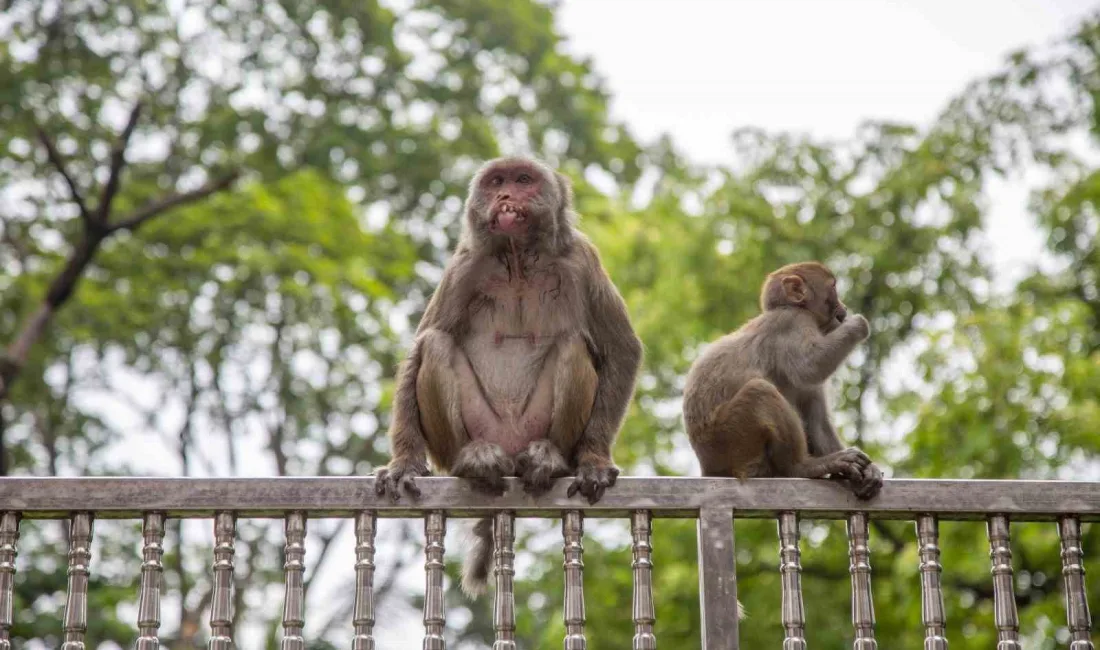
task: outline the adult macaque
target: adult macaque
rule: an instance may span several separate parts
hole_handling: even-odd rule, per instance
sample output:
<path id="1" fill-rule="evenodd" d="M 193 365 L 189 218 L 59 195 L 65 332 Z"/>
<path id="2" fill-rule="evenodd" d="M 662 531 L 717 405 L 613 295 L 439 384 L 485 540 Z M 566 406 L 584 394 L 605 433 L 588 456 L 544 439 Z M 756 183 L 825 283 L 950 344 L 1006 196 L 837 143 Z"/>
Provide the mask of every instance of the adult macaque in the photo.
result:
<path id="1" fill-rule="evenodd" d="M 507 158 L 491 161 L 480 169 L 469 186 L 463 233 L 420 322 L 413 347 L 399 371 L 390 430 L 393 459 L 376 473 L 376 490 L 398 499 L 402 489 L 417 497 L 421 493 L 413 479 L 428 474 L 427 459 L 439 471 L 470 480 L 475 487 L 492 494 L 503 494 L 506 476 L 518 475 L 528 493 L 544 493 L 558 477 L 576 475 L 566 495 L 582 494 L 593 504 L 616 482 L 618 471 L 610 452 L 633 391 L 642 351 L 621 297 L 602 266 L 596 249 L 575 227 L 571 185 L 565 176 L 532 159 Z M 492 559 L 491 520 L 483 519 L 475 528 L 476 541 L 464 564 L 463 589 L 473 597 L 484 589 Z"/>
<path id="2" fill-rule="evenodd" d="M 881 472 L 860 449 L 843 447 L 831 423 L 823 385 L 859 342 L 869 337 L 869 324 L 862 315 L 849 315 L 836 290 L 836 278 L 825 266 L 815 261 L 784 266 L 768 276 L 761 291 L 762 314 L 710 345 L 692 367 L 687 376 L 683 404 L 685 427 L 705 476 L 818 478 L 829 476 L 845 479 L 859 498 L 875 497 L 883 485 Z"/>

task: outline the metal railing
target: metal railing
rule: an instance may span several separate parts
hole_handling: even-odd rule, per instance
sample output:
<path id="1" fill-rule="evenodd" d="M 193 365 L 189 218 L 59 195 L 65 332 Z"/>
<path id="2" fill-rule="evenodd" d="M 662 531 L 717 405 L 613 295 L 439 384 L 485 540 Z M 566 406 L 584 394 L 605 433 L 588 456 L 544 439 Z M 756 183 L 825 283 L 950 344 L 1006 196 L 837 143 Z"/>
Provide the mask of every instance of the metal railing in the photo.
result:
<path id="1" fill-rule="evenodd" d="M 566 650 L 586 648 L 582 544 L 584 516 L 630 518 L 633 537 L 635 650 L 656 649 L 650 537 L 653 518 L 697 518 L 703 650 L 738 649 L 737 585 L 734 555 L 733 518 L 776 518 L 779 532 L 784 650 L 806 648 L 798 517 L 847 521 L 855 650 L 875 649 L 868 518 L 913 520 L 919 547 L 925 650 L 947 650 L 937 523 L 942 519 L 985 521 L 989 540 L 998 650 L 1020 648 L 1009 537 L 1011 521 L 1052 521 L 1060 534 L 1070 650 L 1092 650 L 1081 545 L 1081 521 L 1100 521 L 1100 482 L 890 480 L 876 499 L 862 502 L 833 482 L 791 479 L 623 478 L 595 505 L 565 495 L 569 479 L 561 479 L 550 493 L 538 498 L 527 496 L 514 478 L 503 497 L 487 498 L 456 478 L 418 478 L 423 496 L 415 502 L 376 496 L 372 478 L 147 479 L 143 478 L 0 478 L 0 650 L 8 650 L 20 519 L 69 519 L 68 595 L 64 616 L 64 650 L 84 649 L 93 519 L 142 519 L 144 540 L 138 613 L 138 650 L 159 649 L 161 565 L 166 518 L 213 518 L 213 597 L 210 610 L 209 650 L 233 648 L 232 582 L 236 523 L 240 518 L 281 518 L 285 521 L 286 549 L 282 650 L 304 650 L 304 543 L 308 518 L 352 516 L 355 520 L 355 591 L 352 650 L 375 649 L 373 591 L 376 522 L 379 517 L 423 517 L 425 527 L 424 650 L 444 649 L 444 539 L 448 518 L 492 515 L 495 539 L 494 650 L 515 649 L 514 524 L 516 517 L 562 518 Z"/>

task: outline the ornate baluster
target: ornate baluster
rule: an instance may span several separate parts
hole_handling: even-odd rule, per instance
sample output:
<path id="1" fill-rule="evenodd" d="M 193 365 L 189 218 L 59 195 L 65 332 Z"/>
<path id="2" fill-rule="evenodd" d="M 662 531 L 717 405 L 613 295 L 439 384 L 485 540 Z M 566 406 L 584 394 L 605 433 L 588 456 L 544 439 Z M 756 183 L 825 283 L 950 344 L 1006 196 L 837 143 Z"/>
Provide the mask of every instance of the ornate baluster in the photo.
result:
<path id="1" fill-rule="evenodd" d="M 868 522 L 866 513 L 854 513 L 849 515 L 847 523 L 849 542 L 851 585 L 852 619 L 855 630 L 854 650 L 877 650 L 877 643 L 874 638 L 874 627 L 875 623 L 871 582 L 871 571 L 869 549 Z"/>
<path id="2" fill-rule="evenodd" d="M 353 620 L 354 632 L 352 650 L 375 650 L 375 641 L 373 635 L 375 620 L 373 591 L 376 526 L 376 518 L 374 512 L 364 511 L 357 514 L 355 524 L 356 546 L 356 561 L 355 565 L 356 579 Z"/>
<path id="3" fill-rule="evenodd" d="M 64 640 L 61 650 L 84 650 L 85 646 L 84 639 L 87 628 L 87 606 L 90 554 L 93 531 L 93 521 L 91 513 L 77 513 L 72 516 L 70 526 L 68 578 L 68 595 L 63 624 Z"/>
<path id="4" fill-rule="evenodd" d="M 158 632 L 160 625 L 160 599 L 163 568 L 162 560 L 164 552 L 163 542 L 165 533 L 165 516 L 161 513 L 146 513 L 143 519 L 143 562 L 141 568 L 141 577 L 138 616 L 137 622 L 139 634 L 134 650 L 160 650 Z"/>
<path id="5" fill-rule="evenodd" d="M 1019 640 L 1019 624 L 1014 595 L 1013 572 L 1011 561 L 1010 536 L 1008 518 L 1003 515 L 995 515 L 988 518 L 987 529 L 990 546 L 991 570 L 993 580 L 995 624 L 998 630 L 998 650 L 1022 650 Z"/>
<path id="6" fill-rule="evenodd" d="M 564 514 L 562 523 L 565 584 L 564 620 L 566 631 L 564 642 L 564 650 L 586 650 L 586 638 L 584 634 L 585 616 L 585 608 L 583 588 L 583 514 L 578 511 L 569 511 Z"/>
<path id="7" fill-rule="evenodd" d="M 216 512 L 214 522 L 215 541 L 213 570 L 214 576 L 213 592 L 210 618 L 211 634 L 208 644 L 208 650 L 232 650 L 234 646 L 232 636 L 233 610 L 234 566 L 236 523 L 235 515 L 230 512 Z"/>
<path id="8" fill-rule="evenodd" d="M 15 512 L 3 512 L 0 516 L 0 650 L 11 650 L 10 629 L 13 623 L 14 580 L 16 569 L 17 544 L 19 536 L 19 514 Z"/>
<path id="9" fill-rule="evenodd" d="M 941 553 L 938 544 L 938 521 L 933 515 L 922 515 L 917 518 L 916 524 L 919 546 L 921 584 L 922 592 L 922 618 L 926 631 L 924 650 L 947 650 L 945 607 L 941 583 L 942 566 L 940 562 Z"/>
<path id="10" fill-rule="evenodd" d="M 1063 569 L 1063 576 L 1067 615 L 1067 624 L 1071 635 L 1070 650 L 1093 650 L 1094 646 L 1090 639 L 1091 621 L 1086 591 L 1080 520 L 1075 516 L 1069 515 L 1061 518 L 1057 524 L 1061 541 L 1061 554 Z"/>
<path id="11" fill-rule="evenodd" d="M 515 515 L 510 512 L 498 512 L 494 517 L 493 527 L 494 543 L 494 571 L 496 587 L 494 603 L 494 627 L 497 635 L 492 650 L 516 650 L 515 634 L 514 565 Z"/>
<path id="12" fill-rule="evenodd" d="M 798 515 L 793 512 L 782 512 L 779 517 L 778 524 L 780 543 L 780 563 L 782 598 L 782 621 L 785 631 L 784 650 L 803 650 L 807 647 L 805 637 L 805 618 L 801 579 L 800 550 L 799 546 L 800 536 Z"/>
<path id="13" fill-rule="evenodd" d="M 655 650 L 657 646 L 654 633 L 655 611 L 653 596 L 652 573 L 651 519 L 649 511 L 639 510 L 632 514 L 631 525 L 633 541 L 633 616 L 635 627 L 635 634 L 633 638 L 633 650 Z"/>
<path id="14" fill-rule="evenodd" d="M 285 517 L 285 561 L 284 565 L 285 589 L 283 620 L 284 631 L 281 646 L 281 650 L 305 650 L 305 643 L 303 635 L 305 609 L 304 596 L 304 566 L 306 527 L 305 513 L 300 512 L 292 512 Z"/>
<path id="15" fill-rule="evenodd" d="M 424 614 L 425 637 L 423 643 L 423 650 L 445 650 L 446 644 L 444 635 L 445 613 L 444 588 L 444 540 L 446 524 L 444 512 L 434 511 L 426 514 L 425 523 L 426 544 L 425 551 L 426 591 L 425 595 Z"/>

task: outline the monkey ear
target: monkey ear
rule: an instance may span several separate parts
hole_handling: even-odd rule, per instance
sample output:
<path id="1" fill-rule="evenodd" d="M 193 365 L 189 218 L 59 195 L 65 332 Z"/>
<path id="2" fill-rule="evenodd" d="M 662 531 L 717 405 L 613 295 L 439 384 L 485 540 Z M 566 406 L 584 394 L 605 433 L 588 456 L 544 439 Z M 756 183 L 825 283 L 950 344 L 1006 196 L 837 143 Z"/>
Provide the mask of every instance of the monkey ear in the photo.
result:
<path id="1" fill-rule="evenodd" d="M 571 182 L 569 178 L 560 172 L 555 171 L 554 176 L 557 187 L 562 200 L 562 207 L 568 209 L 572 207 L 573 203 L 573 190 Z"/>
<path id="2" fill-rule="evenodd" d="M 803 305 L 807 299 L 807 288 L 804 281 L 800 276 L 794 275 L 789 275 L 782 278 L 782 286 L 785 297 L 788 303 L 798 305 Z"/>

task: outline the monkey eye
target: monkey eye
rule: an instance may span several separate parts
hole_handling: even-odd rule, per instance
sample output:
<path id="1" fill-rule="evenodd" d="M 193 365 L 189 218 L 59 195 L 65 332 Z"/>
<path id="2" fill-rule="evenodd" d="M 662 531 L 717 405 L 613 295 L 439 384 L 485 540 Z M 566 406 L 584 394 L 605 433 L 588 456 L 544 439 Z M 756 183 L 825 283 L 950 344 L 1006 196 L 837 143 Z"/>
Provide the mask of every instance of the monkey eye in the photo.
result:
<path id="1" fill-rule="evenodd" d="M 498 175 L 490 179 L 490 184 L 494 186 L 500 186 L 503 182 L 503 177 Z"/>
<path id="2" fill-rule="evenodd" d="M 532 182 L 532 178 L 529 174 L 525 173 L 521 173 L 517 178 L 517 182 L 524 184 L 528 184 Z"/>

